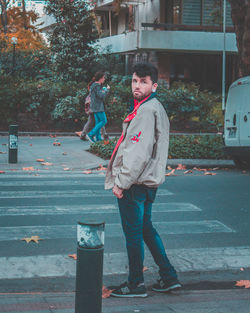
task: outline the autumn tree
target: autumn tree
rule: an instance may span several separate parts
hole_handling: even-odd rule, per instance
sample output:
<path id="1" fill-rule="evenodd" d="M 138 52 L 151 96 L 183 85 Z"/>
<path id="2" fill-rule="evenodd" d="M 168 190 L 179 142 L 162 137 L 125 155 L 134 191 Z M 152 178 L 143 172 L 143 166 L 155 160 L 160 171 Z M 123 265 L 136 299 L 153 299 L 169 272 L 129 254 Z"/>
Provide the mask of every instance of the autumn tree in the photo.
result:
<path id="1" fill-rule="evenodd" d="M 44 41 L 40 33 L 35 25 L 34 25 L 38 18 L 38 14 L 33 11 L 26 11 L 16 7 L 12 7 L 6 11 L 6 17 L 2 10 L 3 19 L 1 17 L 0 28 L 0 40 L 6 43 L 6 48 L 9 49 L 12 47 L 11 40 L 12 37 L 17 37 L 18 43 L 16 48 L 20 50 L 32 50 L 41 49 L 45 47 Z"/>
<path id="2" fill-rule="evenodd" d="M 59 77 L 66 79 L 79 81 L 85 78 L 87 73 L 91 68 L 91 64 L 95 60 L 96 50 L 93 46 L 94 41 L 98 38 L 98 35 L 95 26 L 94 18 L 88 1 L 84 0 L 49 0 L 46 9 L 48 14 L 54 16 L 56 22 L 49 37 L 50 44 L 55 63 L 55 71 Z"/>
<path id="3" fill-rule="evenodd" d="M 250 75 L 250 0 L 229 0 L 231 7 L 231 13 L 232 19 L 234 26 L 236 35 L 237 43 L 239 58 L 239 77 L 248 76 Z"/>

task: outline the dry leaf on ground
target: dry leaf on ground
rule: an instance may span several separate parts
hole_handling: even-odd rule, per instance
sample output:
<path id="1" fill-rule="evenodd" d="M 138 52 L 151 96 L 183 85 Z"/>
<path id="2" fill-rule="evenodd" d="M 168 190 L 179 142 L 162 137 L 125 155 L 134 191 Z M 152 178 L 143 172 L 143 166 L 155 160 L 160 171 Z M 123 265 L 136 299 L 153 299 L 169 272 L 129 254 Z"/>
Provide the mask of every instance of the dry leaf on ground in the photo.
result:
<path id="1" fill-rule="evenodd" d="M 32 144 L 29 144 L 29 146 L 32 146 Z"/>
<path id="2" fill-rule="evenodd" d="M 183 173 L 186 174 L 193 173 L 193 171 L 192 170 L 188 170 Z"/>
<path id="3" fill-rule="evenodd" d="M 71 169 L 69 168 L 64 168 L 64 171 L 69 171 Z"/>
<path id="4" fill-rule="evenodd" d="M 0 151 L 0 154 L 6 154 L 8 152 L 4 152 Z"/>
<path id="5" fill-rule="evenodd" d="M 42 162 L 41 164 L 46 166 L 50 166 L 54 164 L 52 163 L 46 162 Z"/>
<path id="6" fill-rule="evenodd" d="M 110 293 L 111 294 L 113 290 L 111 290 L 107 289 L 103 284 L 102 291 L 102 297 L 103 299 L 106 298 L 110 297 Z"/>
<path id="7" fill-rule="evenodd" d="M 65 152 L 63 152 L 62 155 L 67 155 L 67 153 Z"/>
<path id="8" fill-rule="evenodd" d="M 207 169 L 203 169 L 195 167 L 194 166 L 193 170 L 202 171 L 207 171 Z"/>
<path id="9" fill-rule="evenodd" d="M 93 172 L 90 170 L 86 170 L 82 172 L 85 174 L 91 174 Z"/>
<path id="10" fill-rule="evenodd" d="M 70 254 L 68 255 L 71 259 L 72 258 L 75 260 L 77 260 L 77 255 L 75 254 Z"/>
<path id="11" fill-rule="evenodd" d="M 204 172 L 204 175 L 209 175 L 213 176 L 217 174 L 216 173 L 208 172 Z"/>
<path id="12" fill-rule="evenodd" d="M 55 135 L 50 134 L 49 137 L 54 138 L 57 136 Z"/>
<path id="13" fill-rule="evenodd" d="M 21 169 L 24 171 L 35 171 L 34 167 L 25 167 Z"/>
<path id="14" fill-rule="evenodd" d="M 53 142 L 53 145 L 56 146 L 61 146 L 61 143 L 59 142 Z"/>
<path id="15" fill-rule="evenodd" d="M 177 176 L 174 174 L 175 170 L 176 169 L 172 169 L 171 172 L 170 172 L 164 175 L 167 176 Z"/>
<path id="16" fill-rule="evenodd" d="M 186 168 L 186 166 L 181 164 L 178 164 L 177 168 L 175 169 L 178 170 L 185 170 Z"/>
<path id="17" fill-rule="evenodd" d="M 250 288 L 250 280 L 239 280 L 241 281 L 237 281 L 235 285 L 236 286 L 247 288 Z"/>
<path id="18" fill-rule="evenodd" d="M 0 174 L 4 174 L 6 172 L 4 171 L 0 171 Z"/>
<path id="19" fill-rule="evenodd" d="M 97 171 L 107 170 L 108 169 L 104 167 L 100 164 L 98 168 L 97 167 Z"/>
<path id="20" fill-rule="evenodd" d="M 44 162 L 46 160 L 42 159 L 36 159 L 37 162 Z"/>
<path id="21" fill-rule="evenodd" d="M 7 144 L 6 143 L 2 143 L 3 146 L 7 146 Z"/>
<path id="22" fill-rule="evenodd" d="M 39 243 L 39 240 L 43 240 L 38 236 L 30 236 L 32 237 L 27 237 L 20 239 L 27 242 L 25 243 L 28 243 L 32 241 L 38 243 Z"/>

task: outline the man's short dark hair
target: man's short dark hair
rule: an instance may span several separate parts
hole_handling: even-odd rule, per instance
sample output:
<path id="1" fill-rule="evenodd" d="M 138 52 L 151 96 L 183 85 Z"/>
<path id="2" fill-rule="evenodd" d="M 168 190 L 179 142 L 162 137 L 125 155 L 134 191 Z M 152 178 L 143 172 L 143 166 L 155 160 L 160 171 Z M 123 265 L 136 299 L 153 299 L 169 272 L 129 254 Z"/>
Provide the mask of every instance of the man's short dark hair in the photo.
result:
<path id="1" fill-rule="evenodd" d="M 149 63 L 137 63 L 133 68 L 133 73 L 134 73 L 139 77 L 151 76 L 150 77 L 153 83 L 157 83 L 158 79 L 158 71 L 156 67 L 153 64 Z"/>

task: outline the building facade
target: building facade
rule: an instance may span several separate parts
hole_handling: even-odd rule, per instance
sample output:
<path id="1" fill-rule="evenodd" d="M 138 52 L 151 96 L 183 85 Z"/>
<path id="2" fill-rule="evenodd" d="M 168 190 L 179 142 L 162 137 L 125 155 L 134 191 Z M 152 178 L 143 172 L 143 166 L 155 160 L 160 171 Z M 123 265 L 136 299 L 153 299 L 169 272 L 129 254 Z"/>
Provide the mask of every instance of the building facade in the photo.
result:
<path id="1" fill-rule="evenodd" d="M 175 81 L 193 81 L 199 84 L 202 89 L 221 91 L 222 65 L 222 54 L 224 47 L 223 18 L 223 0 L 124 0 L 118 9 L 112 0 L 98 0 L 96 10 L 101 26 L 99 43 L 103 48 L 110 47 L 113 53 L 118 53 L 124 56 L 127 72 L 129 73 L 133 64 L 140 61 L 149 61 L 155 64 L 159 70 L 160 78 L 165 80 L 169 85 Z M 226 42 L 225 49 L 227 58 L 226 59 L 227 87 L 235 80 L 237 70 L 237 52 L 236 38 L 231 19 L 231 6 L 227 1 L 226 8 Z"/>

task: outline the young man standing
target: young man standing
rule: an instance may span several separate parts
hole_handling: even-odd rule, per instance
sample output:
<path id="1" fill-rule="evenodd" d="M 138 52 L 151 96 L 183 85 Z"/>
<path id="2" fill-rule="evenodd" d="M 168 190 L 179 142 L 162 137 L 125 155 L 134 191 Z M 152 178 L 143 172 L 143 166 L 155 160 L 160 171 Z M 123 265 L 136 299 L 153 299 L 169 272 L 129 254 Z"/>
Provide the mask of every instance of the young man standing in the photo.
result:
<path id="1" fill-rule="evenodd" d="M 146 243 L 153 257 L 155 262 L 159 267 L 159 272 L 160 278 L 152 289 L 159 292 L 165 292 L 177 289 L 181 287 L 175 269 L 170 263 L 165 251 L 164 246 L 159 235 L 152 224 L 151 217 L 152 205 L 155 199 L 158 186 L 165 181 L 165 171 L 167 160 L 169 140 L 169 121 L 166 113 L 161 103 L 156 99 L 155 94 L 157 87 L 158 71 L 152 64 L 142 63 L 134 66 L 132 81 L 132 90 L 134 98 L 134 110 L 126 118 L 123 123 L 123 133 L 114 150 L 110 160 L 106 176 L 105 185 L 105 189 L 112 189 L 114 194 L 118 199 L 118 203 L 123 230 L 125 234 L 129 265 L 129 271 L 128 282 L 116 287 L 110 295 L 118 297 L 146 297 L 147 293 L 144 283 L 143 271 L 144 251 L 144 242 Z"/>

